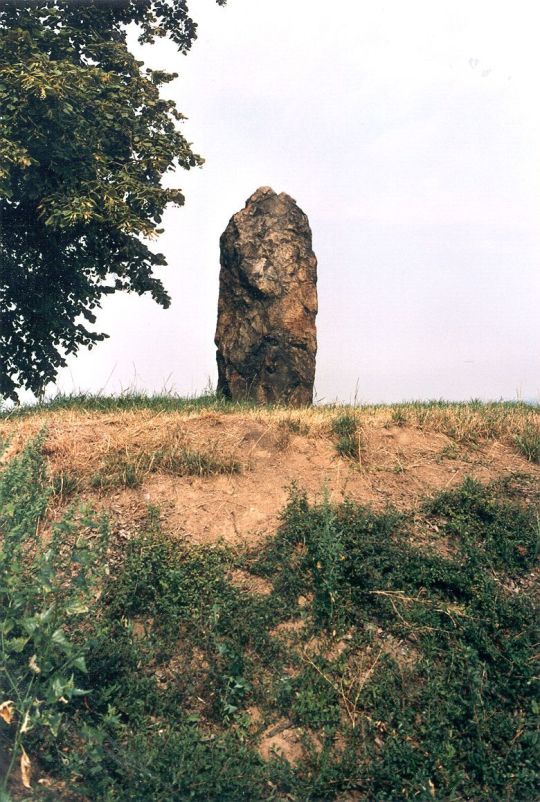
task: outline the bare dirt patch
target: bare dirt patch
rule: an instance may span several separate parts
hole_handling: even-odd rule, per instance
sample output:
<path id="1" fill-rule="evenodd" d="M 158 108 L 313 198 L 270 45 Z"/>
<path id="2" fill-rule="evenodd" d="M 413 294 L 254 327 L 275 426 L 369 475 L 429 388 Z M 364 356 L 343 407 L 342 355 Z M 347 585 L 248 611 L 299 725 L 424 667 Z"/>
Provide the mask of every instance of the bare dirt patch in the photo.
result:
<path id="1" fill-rule="evenodd" d="M 241 570 L 237 569 L 231 571 L 228 577 L 230 582 L 235 586 L 246 592 L 258 595 L 268 596 L 272 591 L 272 585 L 269 581 Z"/>
<path id="2" fill-rule="evenodd" d="M 50 474 L 69 478 L 83 498 L 98 507 L 112 511 L 114 527 L 125 532 L 146 516 L 149 504 L 159 507 L 166 531 L 195 543 L 208 543 L 223 540 L 230 543 L 256 542 L 274 532 L 293 483 L 306 490 L 310 500 L 321 500 L 326 493 L 336 503 L 346 498 L 380 509 L 389 504 L 404 510 L 412 509 L 421 497 L 458 485 L 467 474 L 485 483 L 511 472 L 526 472 L 540 477 L 540 468 L 520 456 L 508 441 L 486 440 L 467 445 L 443 433 L 412 425 L 394 426 L 386 408 L 359 416 L 360 457 L 357 462 L 337 455 L 331 429 L 332 411 L 257 411 L 225 414 L 209 410 L 194 413 L 141 410 L 99 413 L 71 410 L 7 418 L 0 421 L 0 436 L 10 441 L 3 460 L 18 452 L 29 439 L 46 427 L 45 451 Z M 102 469 L 111 454 L 133 455 L 150 454 L 178 442 L 193 452 L 238 462 L 239 473 L 226 472 L 208 476 L 180 475 L 152 468 L 144 471 L 138 487 L 120 486 L 106 492 L 93 486 L 93 478 Z M 73 499 L 60 497 L 57 501 L 60 508 Z M 436 531 L 431 539 L 437 541 Z"/>
<path id="3" fill-rule="evenodd" d="M 264 760 L 270 760 L 274 755 L 278 755 L 286 759 L 289 763 L 296 764 L 302 759 L 304 751 L 300 737 L 297 728 L 293 727 L 290 722 L 280 722 L 286 729 L 280 730 L 280 725 L 270 727 L 263 735 L 260 742 L 259 749 L 261 756 Z"/>

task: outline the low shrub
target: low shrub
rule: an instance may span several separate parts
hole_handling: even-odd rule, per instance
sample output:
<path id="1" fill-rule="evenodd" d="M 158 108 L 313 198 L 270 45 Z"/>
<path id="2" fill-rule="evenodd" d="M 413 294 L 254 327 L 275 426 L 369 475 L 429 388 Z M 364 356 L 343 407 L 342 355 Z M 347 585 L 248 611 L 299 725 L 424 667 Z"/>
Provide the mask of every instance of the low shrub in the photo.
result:
<path id="1" fill-rule="evenodd" d="M 202 800 L 262 800 L 287 801 L 369 799 L 384 800 L 476 799 L 537 800 L 537 697 L 534 665 L 537 609 L 528 588 L 537 557 L 539 499 L 523 479 L 485 486 L 471 480 L 426 502 L 410 514 L 373 510 L 351 502 L 310 504 L 305 494 L 293 488 L 276 535 L 255 549 L 195 546 L 166 536 L 155 510 L 108 567 L 106 525 L 88 513 L 71 511 L 49 540 L 39 535 L 49 493 L 38 440 L 3 469 L 0 479 L 1 568 L 0 736 L 9 738 L 10 774 L 28 759 L 45 782 L 32 785 L 32 799 L 126 802 Z M 426 521 L 453 543 L 452 558 L 416 546 L 416 526 Z M 295 733 L 295 753 L 263 759 L 258 748 L 276 732 Z M 270 580 L 271 592 L 262 596 L 233 584 L 234 570 Z"/>

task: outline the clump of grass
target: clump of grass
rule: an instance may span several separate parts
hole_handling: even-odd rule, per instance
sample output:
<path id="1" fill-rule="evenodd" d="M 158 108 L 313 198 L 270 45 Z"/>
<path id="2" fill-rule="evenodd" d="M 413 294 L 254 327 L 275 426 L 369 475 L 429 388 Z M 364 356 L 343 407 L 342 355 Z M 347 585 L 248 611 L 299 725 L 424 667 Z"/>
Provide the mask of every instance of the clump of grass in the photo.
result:
<path id="1" fill-rule="evenodd" d="M 51 481 L 53 495 L 62 500 L 68 498 L 76 493 L 81 488 L 81 482 L 77 474 L 72 471 L 61 470 L 52 474 Z"/>
<path id="2" fill-rule="evenodd" d="M 540 427 L 532 424 L 528 423 L 519 434 L 514 437 L 514 442 L 519 452 L 525 456 L 528 461 L 540 464 Z"/>
<path id="3" fill-rule="evenodd" d="M 347 413 L 339 416 L 332 421 L 332 433 L 337 437 L 336 446 L 337 453 L 341 456 L 353 459 L 358 461 L 360 454 L 360 440 L 358 428 L 358 422 L 356 416 Z"/>
<path id="4" fill-rule="evenodd" d="M 446 459 L 447 460 L 467 459 L 467 452 L 463 453 L 460 449 L 459 445 L 455 442 L 451 442 L 443 447 L 435 459 L 439 463 Z"/>
<path id="5" fill-rule="evenodd" d="M 305 435 L 309 434 L 309 425 L 303 421 L 299 419 L 291 417 L 280 419 L 279 423 L 279 427 L 291 433 L 305 436 Z"/>
<path id="6" fill-rule="evenodd" d="M 91 486 L 104 490 L 120 487 L 139 487 L 147 475 L 158 472 L 176 476 L 197 476 L 202 477 L 227 473 L 231 474 L 240 472 L 241 466 L 239 462 L 231 457 L 214 455 L 177 445 L 172 445 L 152 452 L 141 449 L 117 449 L 110 452 L 105 456 L 99 469 L 91 479 Z"/>
<path id="7" fill-rule="evenodd" d="M 409 424 L 410 416 L 406 407 L 402 405 L 397 406 L 393 406 L 391 409 L 391 422 L 395 425 L 401 427 Z"/>
<path id="8" fill-rule="evenodd" d="M 277 426 L 277 432 L 276 445 L 281 451 L 289 447 L 291 435 L 307 435 L 309 432 L 309 426 L 300 419 L 291 417 L 279 419 Z"/>

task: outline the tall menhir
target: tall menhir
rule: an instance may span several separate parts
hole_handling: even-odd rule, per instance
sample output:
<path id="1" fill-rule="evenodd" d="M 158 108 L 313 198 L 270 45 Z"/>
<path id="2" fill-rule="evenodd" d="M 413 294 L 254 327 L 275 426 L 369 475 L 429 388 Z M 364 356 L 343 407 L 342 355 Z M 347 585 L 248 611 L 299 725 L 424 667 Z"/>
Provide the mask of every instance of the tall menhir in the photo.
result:
<path id="1" fill-rule="evenodd" d="M 270 187 L 261 187 L 247 200 L 245 208 L 233 216 L 220 240 L 221 254 L 220 287 L 216 336 L 218 375 L 218 392 L 233 400 L 252 400 L 262 404 L 281 403 L 297 406 L 312 404 L 317 344 L 315 319 L 317 312 L 317 261 L 312 249 L 312 235 L 307 216 L 286 193 L 277 194 Z"/>

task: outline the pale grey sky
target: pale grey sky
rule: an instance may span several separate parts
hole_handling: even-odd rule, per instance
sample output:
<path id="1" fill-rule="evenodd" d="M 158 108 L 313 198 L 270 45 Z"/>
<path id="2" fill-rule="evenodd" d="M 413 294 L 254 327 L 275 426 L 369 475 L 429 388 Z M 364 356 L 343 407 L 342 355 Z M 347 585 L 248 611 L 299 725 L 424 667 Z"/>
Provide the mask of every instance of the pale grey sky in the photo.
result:
<path id="1" fill-rule="evenodd" d="M 138 51 L 149 64 L 180 72 L 180 78 L 166 89 L 189 119 L 183 130 L 207 161 L 202 170 L 176 174 L 175 183 L 186 191 L 186 206 L 168 211 L 159 246 L 170 262 L 161 274 L 174 302 L 168 311 L 135 296 L 119 296 L 106 302 L 97 322 L 111 339 L 69 361 L 58 382 L 60 390 L 112 393 L 131 388 L 155 392 L 168 388 L 185 395 L 197 392 L 216 379 L 214 337 L 219 273 L 219 237 L 228 221 L 257 187 L 265 184 L 292 195 L 310 218 L 319 265 L 319 303 L 316 393 L 319 400 L 397 401 L 411 399 L 540 398 L 540 134 L 538 14 L 537 2 L 497 0 L 369 0 L 232 0 L 222 9 L 211 0 L 191 0 L 192 13 L 199 24 L 199 38 L 188 57 L 180 57 L 166 41 Z"/>

